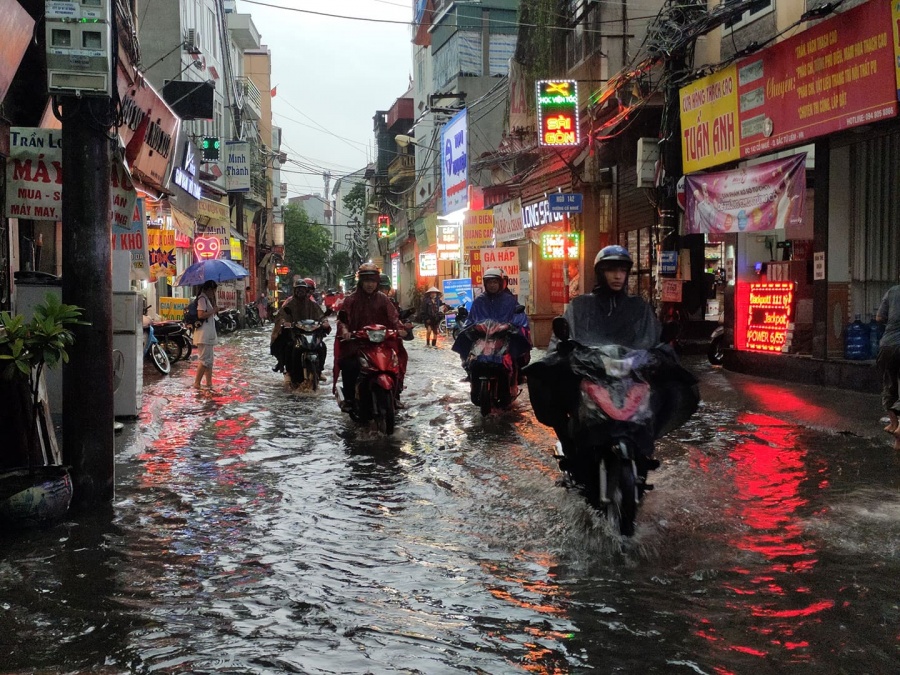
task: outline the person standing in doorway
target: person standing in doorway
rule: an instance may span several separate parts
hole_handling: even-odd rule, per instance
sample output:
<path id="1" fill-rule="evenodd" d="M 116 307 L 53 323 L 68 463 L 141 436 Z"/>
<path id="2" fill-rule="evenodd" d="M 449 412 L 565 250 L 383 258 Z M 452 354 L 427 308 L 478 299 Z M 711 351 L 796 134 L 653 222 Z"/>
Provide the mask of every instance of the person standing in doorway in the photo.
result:
<path id="1" fill-rule="evenodd" d="M 198 367 L 193 385 L 195 389 L 201 389 L 201 383 L 204 379 L 208 389 L 212 389 L 212 376 L 214 361 L 214 347 L 217 341 L 217 333 L 215 323 L 215 317 L 218 311 L 216 300 L 217 282 L 209 280 L 202 285 L 197 304 L 197 313 L 200 324 L 193 332 L 193 341 L 198 349 Z"/>
<path id="2" fill-rule="evenodd" d="M 569 296 L 570 300 L 575 297 L 576 297 L 582 294 L 580 282 L 579 266 L 577 261 L 569 261 L 568 264 L 569 290 Z"/>
<path id="3" fill-rule="evenodd" d="M 894 450 L 900 450 L 900 424 L 898 424 L 898 413 L 900 413 L 900 285 L 895 285 L 887 291 L 876 314 L 876 321 L 885 324 L 885 331 L 880 341 L 876 361 L 876 365 L 882 377 L 882 404 L 889 417 L 889 423 L 884 430 L 894 436 Z"/>

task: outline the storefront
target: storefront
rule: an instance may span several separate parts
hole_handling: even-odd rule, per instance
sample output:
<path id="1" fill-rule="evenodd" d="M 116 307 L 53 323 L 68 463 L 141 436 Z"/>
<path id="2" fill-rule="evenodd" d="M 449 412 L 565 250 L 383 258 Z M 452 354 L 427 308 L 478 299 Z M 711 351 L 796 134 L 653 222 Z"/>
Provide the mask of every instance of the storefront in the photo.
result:
<path id="1" fill-rule="evenodd" d="M 857 318 L 865 324 L 889 287 L 897 283 L 900 268 L 897 193 L 899 182 L 900 125 L 897 121 L 897 60 L 900 56 L 889 3 L 871 1 L 848 10 L 681 89 L 682 158 L 686 174 L 684 233 L 702 233 L 710 243 L 723 244 L 718 252 L 724 258 L 726 335 L 735 352 L 725 358 L 738 368 L 749 361 L 742 354 L 794 354 L 814 357 L 805 364 L 819 373 L 817 381 L 830 383 L 817 363 L 844 360 L 847 328 Z M 877 340 L 866 350 L 858 351 L 850 358 L 864 360 L 873 356 Z"/>

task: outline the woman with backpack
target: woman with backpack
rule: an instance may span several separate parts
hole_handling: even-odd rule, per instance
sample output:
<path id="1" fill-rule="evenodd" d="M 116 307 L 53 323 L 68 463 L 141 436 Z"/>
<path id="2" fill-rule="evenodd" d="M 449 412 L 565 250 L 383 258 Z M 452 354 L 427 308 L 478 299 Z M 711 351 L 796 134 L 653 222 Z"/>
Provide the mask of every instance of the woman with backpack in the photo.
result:
<path id="1" fill-rule="evenodd" d="M 195 389 L 201 389 L 201 381 L 205 379 L 207 389 L 212 389 L 212 375 L 214 360 L 214 346 L 217 341 L 217 335 L 215 323 L 215 317 L 217 313 L 216 296 L 217 282 L 208 279 L 202 286 L 197 302 L 198 323 L 194 329 L 193 340 L 198 349 L 198 367 L 193 385 Z"/>

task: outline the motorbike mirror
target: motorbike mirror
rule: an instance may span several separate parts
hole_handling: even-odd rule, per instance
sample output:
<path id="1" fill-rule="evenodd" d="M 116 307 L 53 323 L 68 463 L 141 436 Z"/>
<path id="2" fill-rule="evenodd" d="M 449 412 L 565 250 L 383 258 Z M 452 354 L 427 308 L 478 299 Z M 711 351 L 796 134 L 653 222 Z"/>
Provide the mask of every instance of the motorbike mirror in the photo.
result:
<path id="1" fill-rule="evenodd" d="M 552 332 L 560 341 L 567 341 L 570 337 L 570 327 L 566 319 L 562 316 L 556 316 L 552 322 Z"/>
<path id="2" fill-rule="evenodd" d="M 515 311 L 514 313 L 519 314 L 525 313 L 526 307 L 520 304 L 516 306 Z"/>

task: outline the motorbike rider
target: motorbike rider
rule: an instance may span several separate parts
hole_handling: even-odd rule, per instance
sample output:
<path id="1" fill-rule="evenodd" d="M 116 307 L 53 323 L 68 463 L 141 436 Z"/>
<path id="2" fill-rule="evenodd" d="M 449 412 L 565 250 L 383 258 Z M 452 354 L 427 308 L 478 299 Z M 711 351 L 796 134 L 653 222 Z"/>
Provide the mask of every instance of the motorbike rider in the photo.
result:
<path id="1" fill-rule="evenodd" d="M 380 269 L 373 263 L 363 263 L 359 268 L 357 274 L 357 288 L 355 292 L 345 297 L 341 309 L 341 319 L 338 324 L 337 337 L 340 341 L 340 352 L 335 354 L 342 378 L 342 385 L 345 403 L 351 405 L 355 397 L 355 388 L 360 369 L 360 365 L 357 356 L 357 345 L 349 339 L 352 333 L 368 325 L 377 324 L 383 325 L 387 328 L 397 330 L 401 338 L 407 335 L 406 327 L 401 323 L 397 309 L 386 295 L 378 291 L 380 279 Z M 333 393 L 337 393 L 337 382 L 335 381 L 332 389 Z"/>
<path id="2" fill-rule="evenodd" d="M 312 299 L 309 294 L 310 290 L 307 280 L 299 279 L 294 283 L 292 295 L 281 307 L 276 317 L 270 340 L 270 353 L 278 359 L 273 371 L 282 373 L 290 358 L 293 347 L 290 332 L 283 330 L 294 322 L 309 319 L 320 322 L 326 335 L 331 332 L 331 326 L 324 318 L 324 314 L 321 308 Z M 319 365 L 319 381 L 325 381 L 322 371 L 327 353 L 327 347 L 323 339 L 317 350 Z"/>
<path id="3" fill-rule="evenodd" d="M 619 345 L 631 349 L 648 349 L 659 345 L 661 336 L 661 326 L 652 307 L 640 297 L 628 295 L 627 286 L 628 276 L 633 266 L 633 260 L 627 249 L 618 245 L 609 245 L 600 250 L 594 261 L 596 284 L 591 293 L 573 297 L 564 315 L 569 325 L 570 338 L 588 346 Z M 565 455 L 570 456 L 572 452 L 571 441 L 566 432 L 568 424 L 562 423 L 554 426 Z M 658 468 L 659 462 L 651 457 L 654 448 L 650 447 L 643 461 L 638 461 L 638 472 L 645 477 L 648 470 Z M 548 352 L 556 350 L 558 340 L 555 335 L 548 346 Z"/>
<path id="4" fill-rule="evenodd" d="M 473 301 L 463 328 L 453 345 L 452 350 L 461 356 L 464 367 L 473 343 L 471 332 L 465 329 L 489 319 L 501 323 L 508 323 L 519 327 L 519 340 L 513 340 L 508 348 L 520 369 L 529 363 L 532 345 L 528 318 L 524 312 L 515 312 L 518 306 L 517 297 L 508 290 L 503 271 L 498 268 L 489 268 L 483 274 L 484 292 Z"/>
<path id="5" fill-rule="evenodd" d="M 392 284 L 389 276 L 381 272 L 379 280 L 379 285 L 378 290 L 389 298 L 391 302 L 397 310 L 399 315 L 400 309 L 399 301 L 396 298 L 396 294 L 392 292 Z M 397 343 L 398 348 L 399 372 L 399 388 L 402 392 L 404 388 L 404 381 L 408 363 L 408 353 L 402 340 Z M 404 322 L 404 328 L 407 332 L 407 339 L 412 339 L 412 324 L 408 322 Z"/>

